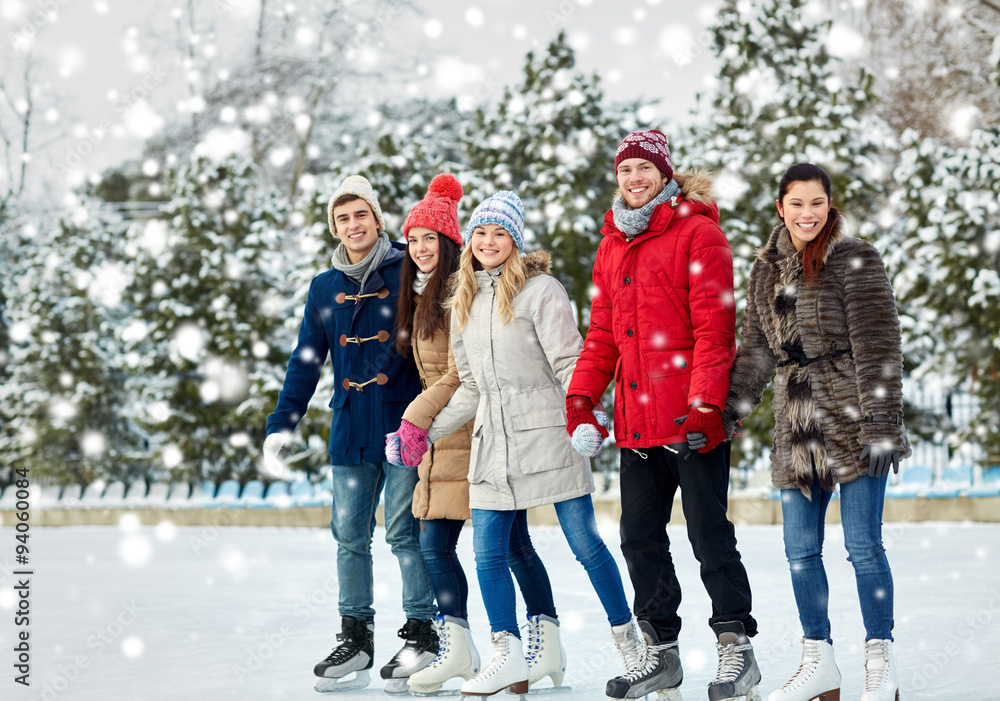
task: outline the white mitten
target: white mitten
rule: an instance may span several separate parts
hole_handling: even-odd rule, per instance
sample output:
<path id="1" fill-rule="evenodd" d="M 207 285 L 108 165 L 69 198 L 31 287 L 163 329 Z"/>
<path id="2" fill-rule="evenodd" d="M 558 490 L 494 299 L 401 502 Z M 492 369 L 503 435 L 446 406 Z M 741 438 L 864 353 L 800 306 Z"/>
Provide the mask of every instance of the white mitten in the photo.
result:
<path id="1" fill-rule="evenodd" d="M 290 435 L 284 432 L 276 432 L 268 435 L 265 439 L 262 450 L 262 460 L 264 471 L 271 477 L 282 479 L 289 479 L 291 476 L 291 472 L 284 461 L 279 455 L 280 451 L 290 442 Z"/>

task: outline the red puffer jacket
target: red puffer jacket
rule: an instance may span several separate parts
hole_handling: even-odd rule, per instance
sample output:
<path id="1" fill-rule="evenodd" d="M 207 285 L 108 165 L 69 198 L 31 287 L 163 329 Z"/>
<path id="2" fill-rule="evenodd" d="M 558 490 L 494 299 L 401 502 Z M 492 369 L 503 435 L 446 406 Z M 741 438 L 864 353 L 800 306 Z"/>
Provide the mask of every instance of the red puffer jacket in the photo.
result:
<path id="1" fill-rule="evenodd" d="M 720 411 L 724 408 L 735 351 L 735 319 L 732 251 L 718 224 L 718 210 L 710 196 L 711 180 L 706 172 L 675 174 L 682 195 L 655 208 L 647 230 L 630 241 L 615 227 L 612 211 L 607 213 L 593 273 L 594 286 L 590 327 L 567 394 L 585 396 L 597 403 L 611 379 L 615 377 L 614 428 L 618 447 L 638 448 L 683 442 L 674 419 L 688 413 L 690 405 L 696 401 L 717 407 Z"/>

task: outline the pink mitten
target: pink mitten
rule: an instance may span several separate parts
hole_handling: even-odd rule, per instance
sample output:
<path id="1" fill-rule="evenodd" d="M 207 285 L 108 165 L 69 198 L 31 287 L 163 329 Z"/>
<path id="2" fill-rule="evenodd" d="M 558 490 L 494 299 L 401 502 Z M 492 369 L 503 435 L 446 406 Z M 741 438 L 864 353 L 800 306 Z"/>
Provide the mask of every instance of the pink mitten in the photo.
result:
<path id="1" fill-rule="evenodd" d="M 410 466 L 415 466 L 419 465 L 424 455 L 430 447 L 430 443 L 427 437 L 427 431 L 418 427 L 404 419 L 396 433 L 401 441 L 401 448 L 400 452 L 403 465 Z"/>

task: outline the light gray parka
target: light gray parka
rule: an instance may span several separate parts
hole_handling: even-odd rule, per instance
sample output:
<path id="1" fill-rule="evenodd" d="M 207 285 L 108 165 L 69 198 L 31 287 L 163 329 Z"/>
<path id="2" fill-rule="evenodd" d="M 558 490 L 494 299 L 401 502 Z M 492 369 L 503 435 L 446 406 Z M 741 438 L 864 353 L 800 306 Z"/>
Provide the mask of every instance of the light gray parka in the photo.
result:
<path id="1" fill-rule="evenodd" d="M 495 289 L 500 270 L 476 272 L 479 289 L 471 306 L 469 318 L 461 331 L 452 320 L 451 344 L 461 386 L 434 419 L 428 434 L 432 442 L 451 433 L 475 416 L 469 470 L 470 508 L 489 510 L 518 510 L 579 497 L 595 491 L 588 460 L 573 450 L 566 428 L 565 399 L 568 384 L 583 346 L 566 290 L 549 272 L 550 254 L 539 250 L 525 257 L 528 281 L 514 301 L 515 322 L 503 324 L 498 313 Z"/>

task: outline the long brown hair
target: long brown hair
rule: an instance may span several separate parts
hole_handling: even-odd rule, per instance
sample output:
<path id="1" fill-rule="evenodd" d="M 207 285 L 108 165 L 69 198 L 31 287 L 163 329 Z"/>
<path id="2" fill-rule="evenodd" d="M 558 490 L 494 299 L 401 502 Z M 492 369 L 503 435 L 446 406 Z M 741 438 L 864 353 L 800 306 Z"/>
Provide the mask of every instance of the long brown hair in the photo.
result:
<path id="1" fill-rule="evenodd" d="M 827 220 L 819 234 L 811 241 L 806 244 L 803 250 L 803 276 L 806 283 L 810 283 L 816 280 L 824 264 L 829 242 L 832 237 L 841 235 L 838 229 L 839 214 L 836 208 L 830 207 Z M 828 173 L 820 167 L 810 163 L 799 163 L 789 168 L 782 177 L 779 184 L 777 201 L 784 206 L 783 199 L 794 182 L 818 182 L 823 188 L 828 198 L 832 199 L 832 184 Z"/>
<path id="2" fill-rule="evenodd" d="M 396 348 L 402 355 L 407 356 L 413 334 L 422 339 L 428 339 L 437 331 L 448 332 L 450 324 L 448 314 L 443 305 L 450 295 L 450 278 L 459 267 L 459 248 L 450 238 L 438 234 L 439 254 L 438 264 L 418 300 L 413 288 L 418 268 L 409 253 L 404 257 L 402 267 L 396 317 Z"/>

